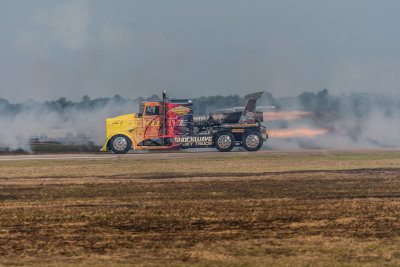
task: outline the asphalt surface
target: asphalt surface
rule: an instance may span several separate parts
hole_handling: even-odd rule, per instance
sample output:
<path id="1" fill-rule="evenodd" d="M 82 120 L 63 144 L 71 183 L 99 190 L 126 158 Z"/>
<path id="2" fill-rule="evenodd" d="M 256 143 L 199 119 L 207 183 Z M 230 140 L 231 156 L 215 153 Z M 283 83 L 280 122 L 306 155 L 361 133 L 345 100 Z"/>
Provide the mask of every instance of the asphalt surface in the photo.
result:
<path id="1" fill-rule="evenodd" d="M 231 157 L 265 156 L 266 155 L 324 155 L 347 154 L 396 154 L 400 153 L 400 148 L 368 148 L 362 149 L 356 148 L 358 149 L 342 149 L 298 150 L 261 150 L 256 152 L 236 151 L 225 153 L 214 151 L 192 150 L 160 152 L 162 151 L 142 152 L 142 151 L 119 155 L 108 153 L 99 153 L 83 154 L 79 153 L 75 154 L 50 154 L 28 155 L 0 155 L 0 162 L 9 161 L 41 160 L 98 160 L 121 159 L 160 159 L 183 158 L 189 158 L 193 159 L 200 158 Z"/>

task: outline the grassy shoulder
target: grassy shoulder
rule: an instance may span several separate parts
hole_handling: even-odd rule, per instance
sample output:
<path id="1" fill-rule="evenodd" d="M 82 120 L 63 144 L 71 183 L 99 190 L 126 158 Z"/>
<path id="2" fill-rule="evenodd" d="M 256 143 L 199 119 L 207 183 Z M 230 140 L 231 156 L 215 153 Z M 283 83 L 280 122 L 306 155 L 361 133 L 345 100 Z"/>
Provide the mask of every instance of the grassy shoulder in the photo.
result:
<path id="1" fill-rule="evenodd" d="M 0 178 L 27 177 L 48 177 L 52 176 L 63 177 L 79 177 L 118 176 L 118 175 L 135 177 L 144 174 L 156 174 L 181 173 L 185 175 L 192 175 L 208 173 L 250 173 L 273 172 L 295 171 L 308 170 L 341 170 L 371 168 L 395 168 L 400 166 L 400 154 L 351 154 L 323 155 L 265 155 L 259 156 L 255 153 L 246 156 L 212 157 L 192 159 L 194 158 L 149 159 L 131 158 L 127 159 L 123 158 L 102 160 L 89 160 L 85 159 L 75 160 L 64 160 L 18 161 L 0 162 Z"/>

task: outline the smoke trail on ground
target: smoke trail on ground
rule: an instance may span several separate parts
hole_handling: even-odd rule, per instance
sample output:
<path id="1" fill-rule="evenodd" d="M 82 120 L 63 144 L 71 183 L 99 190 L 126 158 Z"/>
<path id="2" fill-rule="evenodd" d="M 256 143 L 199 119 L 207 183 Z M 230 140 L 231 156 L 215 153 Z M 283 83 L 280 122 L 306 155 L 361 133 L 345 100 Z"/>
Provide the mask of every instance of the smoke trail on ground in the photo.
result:
<path id="1" fill-rule="evenodd" d="M 118 96 L 111 98 L 101 98 L 93 100 L 86 96 L 80 102 L 74 103 L 63 98 L 55 101 L 49 101 L 42 103 L 31 101 L 18 104 L 11 104 L 4 100 L 0 101 L 0 122 L 3 126 L 0 130 L 0 147 L 3 149 L 14 150 L 21 149 L 30 153 L 30 143 L 34 141 L 39 142 L 53 142 L 65 144 L 86 144 L 101 145 L 105 138 L 105 118 L 112 117 L 122 114 L 133 113 L 137 111 L 138 102 L 142 99 L 130 100 L 132 99 L 124 99 Z"/>

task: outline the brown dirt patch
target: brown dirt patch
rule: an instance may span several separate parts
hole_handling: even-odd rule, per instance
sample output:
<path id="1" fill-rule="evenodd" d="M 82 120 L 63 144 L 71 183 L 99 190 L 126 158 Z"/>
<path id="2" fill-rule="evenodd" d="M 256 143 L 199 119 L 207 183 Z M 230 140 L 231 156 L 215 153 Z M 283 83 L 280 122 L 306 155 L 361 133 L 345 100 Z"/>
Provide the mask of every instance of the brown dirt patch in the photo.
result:
<path id="1" fill-rule="evenodd" d="M 99 176 L 97 181 L 92 179 L 82 182 L 71 181 L 71 176 L 62 174 L 49 176 L 51 183 L 42 175 L 35 177 L 12 178 L 6 183 L 0 184 L 0 264 L 50 264 L 56 262 L 75 264 L 117 265 L 122 264 L 176 264 L 181 265 L 204 264 L 221 265 L 230 264 L 239 265 L 268 263 L 274 265 L 300 263 L 299 265 L 334 263 L 338 266 L 349 263 L 357 265 L 398 264 L 400 259 L 400 249 L 395 245 L 400 239 L 400 168 L 363 168 L 362 169 L 275 171 L 218 173 L 210 172 L 178 172 L 123 174 L 105 173 Z"/>

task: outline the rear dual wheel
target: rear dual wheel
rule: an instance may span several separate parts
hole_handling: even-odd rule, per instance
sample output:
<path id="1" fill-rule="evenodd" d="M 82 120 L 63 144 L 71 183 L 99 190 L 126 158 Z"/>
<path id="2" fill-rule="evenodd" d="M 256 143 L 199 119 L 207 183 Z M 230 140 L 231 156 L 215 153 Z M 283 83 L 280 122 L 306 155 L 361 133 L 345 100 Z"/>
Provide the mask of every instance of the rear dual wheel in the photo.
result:
<path id="1" fill-rule="evenodd" d="M 215 137 L 215 147 L 221 152 L 228 152 L 232 150 L 235 144 L 235 140 L 233 135 L 229 132 L 219 132 Z"/>
<path id="2" fill-rule="evenodd" d="M 255 131 L 251 131 L 243 134 L 242 140 L 242 144 L 245 149 L 249 151 L 257 151 L 262 147 L 263 143 L 263 139 L 260 133 Z"/>

